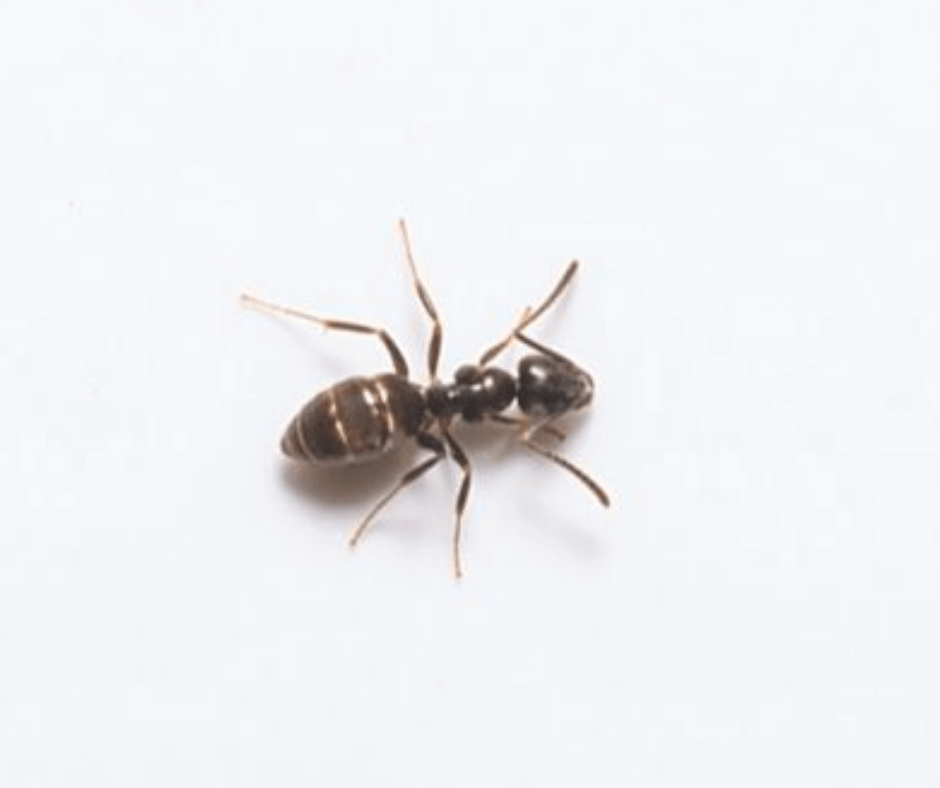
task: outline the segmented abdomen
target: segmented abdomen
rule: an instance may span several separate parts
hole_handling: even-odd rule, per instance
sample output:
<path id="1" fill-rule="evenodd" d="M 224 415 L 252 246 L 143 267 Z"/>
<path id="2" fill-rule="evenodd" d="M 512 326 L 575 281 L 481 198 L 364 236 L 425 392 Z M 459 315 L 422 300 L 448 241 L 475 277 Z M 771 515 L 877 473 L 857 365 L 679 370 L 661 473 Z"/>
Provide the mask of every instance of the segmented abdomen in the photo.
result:
<path id="1" fill-rule="evenodd" d="M 390 450 L 398 433 L 412 434 L 416 427 L 413 414 L 421 411 L 423 403 L 419 391 L 407 381 L 394 375 L 382 375 L 373 378 L 355 377 L 343 381 L 320 393 L 297 414 L 288 426 L 281 441 L 281 450 L 289 457 L 319 463 L 337 463 L 366 461 Z"/>

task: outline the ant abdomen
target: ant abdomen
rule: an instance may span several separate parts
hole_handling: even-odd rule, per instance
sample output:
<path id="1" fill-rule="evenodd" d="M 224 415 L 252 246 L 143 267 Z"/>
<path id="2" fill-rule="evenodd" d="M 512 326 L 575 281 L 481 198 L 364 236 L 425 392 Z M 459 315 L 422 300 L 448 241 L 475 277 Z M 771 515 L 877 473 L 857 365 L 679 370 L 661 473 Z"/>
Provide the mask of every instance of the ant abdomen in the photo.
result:
<path id="1" fill-rule="evenodd" d="M 413 436 L 419 429 L 424 417 L 424 401 L 420 388 L 394 373 L 372 377 L 353 377 L 340 382 L 320 393 L 304 406 L 288 425 L 281 442 L 282 452 L 289 457 L 314 463 L 347 463 L 368 461 L 390 450 L 398 437 Z"/>

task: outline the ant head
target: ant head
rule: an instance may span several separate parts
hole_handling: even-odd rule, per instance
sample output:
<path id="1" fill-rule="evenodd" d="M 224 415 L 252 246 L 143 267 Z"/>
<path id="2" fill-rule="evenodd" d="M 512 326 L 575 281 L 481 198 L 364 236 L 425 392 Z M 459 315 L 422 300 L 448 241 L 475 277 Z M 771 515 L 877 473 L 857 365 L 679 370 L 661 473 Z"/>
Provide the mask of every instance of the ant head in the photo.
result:
<path id="1" fill-rule="evenodd" d="M 537 416 L 554 416 L 587 406 L 591 402 L 593 394 L 593 382 L 589 374 L 567 359 L 559 356 L 538 354 L 525 356 L 519 364 L 517 400 L 520 408 L 526 414 Z"/>

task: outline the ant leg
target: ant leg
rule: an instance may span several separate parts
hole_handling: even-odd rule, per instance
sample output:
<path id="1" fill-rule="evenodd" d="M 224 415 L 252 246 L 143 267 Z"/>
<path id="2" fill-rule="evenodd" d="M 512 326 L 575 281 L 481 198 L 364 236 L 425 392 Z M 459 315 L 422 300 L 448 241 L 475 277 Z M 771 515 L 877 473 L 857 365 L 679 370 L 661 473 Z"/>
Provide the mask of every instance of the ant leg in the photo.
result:
<path id="1" fill-rule="evenodd" d="M 524 446 L 569 471 L 589 489 L 598 499 L 603 506 L 609 507 L 610 500 L 606 492 L 585 472 L 561 455 L 545 448 L 534 441 L 531 436 L 541 427 L 535 426 L 522 435 L 520 439 Z"/>
<path id="2" fill-rule="evenodd" d="M 268 302 L 248 294 L 241 294 L 241 303 L 264 312 L 282 315 L 314 323 L 329 331 L 330 329 L 377 336 L 384 345 L 391 358 L 396 374 L 404 377 L 408 377 L 408 366 L 402 353 L 392 338 L 384 329 L 348 321 L 317 317 L 301 310 Z"/>
<path id="3" fill-rule="evenodd" d="M 468 499 L 471 481 L 471 465 L 465 452 L 445 429 L 443 436 L 450 450 L 453 457 L 463 472 L 463 476 L 456 501 L 455 512 L 455 523 L 452 540 L 452 556 L 455 579 L 460 579 L 462 575 L 460 556 L 460 544 L 462 524 L 462 516 Z"/>
<path id="4" fill-rule="evenodd" d="M 387 494 L 382 497 L 350 536 L 349 543 L 351 547 L 355 547 L 362 536 L 377 515 L 399 492 L 417 479 L 446 457 L 444 444 L 436 437 L 428 433 L 418 433 L 415 438 L 417 443 L 422 447 L 434 452 L 434 456 L 418 464 L 404 474 L 395 486 Z"/>
<path id="5" fill-rule="evenodd" d="M 431 320 L 433 326 L 428 348 L 428 362 L 429 374 L 432 381 L 436 380 L 442 342 L 442 325 L 438 314 L 429 294 L 420 277 L 413 255 L 408 231 L 404 219 L 399 219 L 399 226 L 414 286 L 420 301 Z"/>
<path id="6" fill-rule="evenodd" d="M 490 420 L 500 424 L 519 428 L 520 430 L 529 427 L 528 423 L 522 419 L 497 413 L 489 416 Z M 566 433 L 548 423 L 536 426 L 533 430 L 533 433 L 544 432 L 560 442 L 566 439 Z"/>
<path id="7" fill-rule="evenodd" d="M 484 366 L 494 358 L 505 350 L 515 337 L 523 330 L 529 326 L 554 304 L 570 284 L 578 268 L 578 262 L 575 260 L 570 263 L 556 286 L 541 304 L 534 310 L 526 309 L 520 319 L 507 337 L 496 344 L 482 354 L 478 365 Z"/>

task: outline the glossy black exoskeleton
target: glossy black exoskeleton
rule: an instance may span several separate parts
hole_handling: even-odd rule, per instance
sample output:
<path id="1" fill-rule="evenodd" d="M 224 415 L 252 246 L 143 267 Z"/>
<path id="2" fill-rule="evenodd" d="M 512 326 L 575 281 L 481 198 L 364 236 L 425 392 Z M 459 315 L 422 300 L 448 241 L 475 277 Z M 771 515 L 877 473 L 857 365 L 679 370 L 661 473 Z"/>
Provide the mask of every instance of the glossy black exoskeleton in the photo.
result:
<path id="1" fill-rule="evenodd" d="M 451 382 L 441 382 L 437 375 L 443 327 L 432 301 L 418 273 L 404 221 L 399 222 L 414 288 L 433 325 L 427 353 L 430 382 L 424 386 L 410 380 L 407 362 L 394 340 L 384 329 L 353 322 L 323 318 L 293 308 L 276 305 L 245 294 L 242 301 L 259 309 L 313 322 L 325 328 L 374 335 L 385 345 L 395 371 L 369 377 L 357 376 L 341 381 L 313 397 L 290 422 L 280 443 L 283 453 L 294 459 L 317 464 L 359 463 L 369 461 L 409 439 L 433 454 L 409 470 L 387 494 L 381 498 L 350 537 L 354 546 L 382 508 L 400 491 L 450 454 L 464 472 L 457 496 L 452 548 L 454 574 L 461 577 L 460 545 L 461 523 L 470 488 L 471 470 L 468 457 L 449 431 L 455 420 L 475 425 L 485 421 L 517 428 L 517 436 L 523 445 L 567 470 L 588 487 L 604 506 L 610 505 L 608 496 L 594 480 L 564 457 L 535 440 L 541 434 L 561 439 L 565 436 L 553 424 L 560 417 L 589 405 L 593 396 L 593 378 L 569 359 L 522 333 L 555 302 L 568 286 L 579 264 L 571 261 L 557 285 L 535 310 L 526 309 L 507 336 L 484 353 L 477 363 L 458 367 Z M 536 351 L 520 359 L 515 375 L 490 363 L 515 340 Z M 515 402 L 522 416 L 512 416 L 505 413 Z"/>

